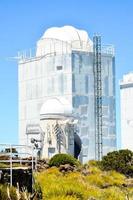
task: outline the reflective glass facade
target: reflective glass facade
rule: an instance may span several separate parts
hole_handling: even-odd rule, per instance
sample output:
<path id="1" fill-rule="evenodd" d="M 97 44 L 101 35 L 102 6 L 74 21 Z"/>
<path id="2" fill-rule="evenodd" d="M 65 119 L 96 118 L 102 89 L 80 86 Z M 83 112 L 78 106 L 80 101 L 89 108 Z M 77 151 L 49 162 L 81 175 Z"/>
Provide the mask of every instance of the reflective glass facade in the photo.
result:
<path id="1" fill-rule="evenodd" d="M 84 160 L 93 159 L 95 158 L 95 115 L 94 92 L 94 84 L 93 61 L 93 53 L 81 52 L 72 52 L 72 92 L 73 92 L 72 97 L 72 102 L 74 110 L 74 114 L 75 112 L 79 118 L 79 133 L 82 139 L 82 150 Z M 115 62 L 114 57 L 110 54 L 102 54 L 102 93 L 103 105 L 102 109 L 103 113 L 103 154 L 105 154 L 110 151 L 116 150 L 116 130 L 115 107 Z"/>

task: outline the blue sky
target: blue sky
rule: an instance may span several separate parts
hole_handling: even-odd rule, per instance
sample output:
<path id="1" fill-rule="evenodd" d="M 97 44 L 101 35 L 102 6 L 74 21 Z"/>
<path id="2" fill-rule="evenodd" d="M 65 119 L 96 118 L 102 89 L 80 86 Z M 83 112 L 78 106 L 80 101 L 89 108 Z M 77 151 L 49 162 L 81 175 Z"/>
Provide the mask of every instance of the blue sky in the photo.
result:
<path id="1" fill-rule="evenodd" d="M 132 58 L 133 56 L 133 0 L 113 0 L 109 1 L 105 0 L 27 0 L 20 0 L 22 1 L 14 0 L 0 0 L 0 89 L 1 93 L 0 98 L 0 143 L 18 143 L 18 96 L 17 73 L 17 62 L 9 57 L 16 56 L 18 51 L 30 48 L 35 46 L 36 42 L 47 28 L 54 26 L 72 25 L 78 28 L 85 29 L 89 34 L 91 38 L 95 32 L 102 34 L 102 40 L 104 44 L 114 44 L 116 53 L 116 85 L 117 117 L 117 134 L 120 135 L 119 102 L 119 89 L 118 80 L 121 79 L 123 74 L 133 70 Z"/>

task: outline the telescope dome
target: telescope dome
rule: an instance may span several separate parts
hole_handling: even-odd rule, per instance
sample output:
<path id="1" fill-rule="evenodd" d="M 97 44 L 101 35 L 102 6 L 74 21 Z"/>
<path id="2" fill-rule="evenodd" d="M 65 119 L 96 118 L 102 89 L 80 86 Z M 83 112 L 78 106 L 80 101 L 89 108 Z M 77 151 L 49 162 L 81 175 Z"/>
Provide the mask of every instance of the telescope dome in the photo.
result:
<path id="1" fill-rule="evenodd" d="M 41 118 L 48 118 L 52 116 L 64 116 L 71 115 L 72 113 L 72 109 L 71 105 L 68 100 L 62 97 L 60 98 L 51 98 L 46 100 L 43 104 L 41 108 L 40 114 Z"/>

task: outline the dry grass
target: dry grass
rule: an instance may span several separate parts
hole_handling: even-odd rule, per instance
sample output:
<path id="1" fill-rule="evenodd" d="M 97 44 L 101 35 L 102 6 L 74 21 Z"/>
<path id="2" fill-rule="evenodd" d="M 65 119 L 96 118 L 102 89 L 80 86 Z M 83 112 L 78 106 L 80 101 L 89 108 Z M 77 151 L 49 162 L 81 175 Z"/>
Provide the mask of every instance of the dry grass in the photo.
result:
<path id="1" fill-rule="evenodd" d="M 36 174 L 35 177 L 37 181 L 40 185 L 42 189 L 43 195 L 43 200 L 57 200 L 55 199 L 62 200 L 87 200 L 91 199 L 102 200 L 126 200 L 127 196 L 129 197 L 129 200 L 133 200 L 132 190 L 125 191 L 123 185 L 125 182 L 125 176 L 122 175 L 114 171 L 106 172 L 101 171 L 99 168 L 93 165 L 88 168 L 89 173 L 86 177 L 80 172 L 74 172 L 63 174 L 56 168 L 51 168 L 46 170 L 46 171 L 39 173 Z M 87 165 L 86 168 L 88 167 Z"/>

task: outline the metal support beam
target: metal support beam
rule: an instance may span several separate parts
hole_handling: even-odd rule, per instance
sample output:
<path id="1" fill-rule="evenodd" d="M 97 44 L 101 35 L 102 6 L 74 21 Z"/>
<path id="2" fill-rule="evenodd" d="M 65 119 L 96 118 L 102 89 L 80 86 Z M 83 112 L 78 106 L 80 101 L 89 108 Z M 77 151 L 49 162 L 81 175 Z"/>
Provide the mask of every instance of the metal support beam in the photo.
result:
<path id="1" fill-rule="evenodd" d="M 96 160 L 101 160 L 103 154 L 103 150 L 102 133 L 102 74 L 101 57 L 101 36 L 97 35 L 96 34 L 93 38 L 93 61 L 94 79 L 94 86 L 95 104 L 95 156 Z"/>

